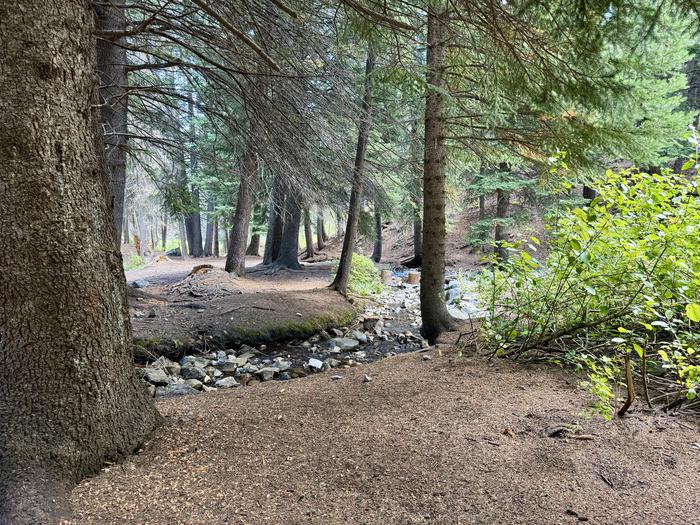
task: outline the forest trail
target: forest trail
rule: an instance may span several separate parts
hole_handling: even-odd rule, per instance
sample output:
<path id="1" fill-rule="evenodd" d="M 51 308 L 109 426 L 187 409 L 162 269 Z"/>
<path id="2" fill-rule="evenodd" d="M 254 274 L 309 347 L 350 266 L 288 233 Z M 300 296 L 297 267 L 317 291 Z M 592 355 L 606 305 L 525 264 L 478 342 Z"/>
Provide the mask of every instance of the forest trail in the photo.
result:
<path id="1" fill-rule="evenodd" d="M 551 366 L 499 362 L 432 352 L 401 355 L 363 366 L 285 382 L 267 382 L 251 388 L 215 392 L 157 402 L 166 423 L 140 453 L 84 482 L 73 491 L 74 524 L 350 524 L 567 524 L 587 521 L 596 524 L 684 524 L 696 522 L 700 499 L 700 442 L 698 421 L 642 412 L 640 406 L 626 418 L 608 423 L 597 417 L 584 416 L 590 396 L 578 387 L 579 378 Z M 574 424 L 570 433 L 562 429 L 564 424 Z M 362 382 L 367 373 L 373 381 Z"/>

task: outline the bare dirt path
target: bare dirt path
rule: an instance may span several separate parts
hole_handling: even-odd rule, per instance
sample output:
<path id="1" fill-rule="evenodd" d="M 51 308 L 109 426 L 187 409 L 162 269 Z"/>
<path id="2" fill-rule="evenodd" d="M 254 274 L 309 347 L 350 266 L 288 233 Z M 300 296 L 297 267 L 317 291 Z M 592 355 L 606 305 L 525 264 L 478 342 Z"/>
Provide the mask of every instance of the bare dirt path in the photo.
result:
<path id="1" fill-rule="evenodd" d="M 71 524 L 457 524 L 569 524 L 587 521 L 596 524 L 687 524 L 700 522 L 700 439 L 697 422 L 656 414 L 632 413 L 628 418 L 607 423 L 580 415 L 586 410 L 588 395 L 577 387 L 578 379 L 559 369 L 452 356 L 447 353 L 425 361 L 422 353 L 393 357 L 368 365 L 292 381 L 263 383 L 257 387 L 211 393 L 158 402 L 167 423 L 140 454 L 82 483 L 73 493 L 75 517 Z M 561 432 L 562 424 L 573 424 L 573 433 Z M 363 383 L 365 372 L 374 380 Z M 331 374 L 343 375 L 332 381 Z"/>

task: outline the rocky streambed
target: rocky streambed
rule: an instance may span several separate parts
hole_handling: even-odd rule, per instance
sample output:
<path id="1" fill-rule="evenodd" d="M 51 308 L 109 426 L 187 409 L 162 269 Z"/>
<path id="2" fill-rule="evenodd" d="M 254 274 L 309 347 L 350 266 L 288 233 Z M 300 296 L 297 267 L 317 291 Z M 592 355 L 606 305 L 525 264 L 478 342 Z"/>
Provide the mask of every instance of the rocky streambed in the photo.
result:
<path id="1" fill-rule="evenodd" d="M 183 356 L 178 363 L 163 356 L 138 369 L 151 392 L 157 399 L 215 390 L 248 386 L 265 381 L 278 380 L 283 381 L 332 370 L 334 380 L 343 380 L 343 369 L 358 366 L 397 354 L 416 351 L 426 348 L 429 344 L 420 335 L 421 320 L 420 315 L 419 285 L 408 285 L 399 270 L 381 294 L 366 300 L 362 312 L 351 326 L 320 331 L 309 338 L 292 340 L 282 344 L 264 344 L 256 345 L 234 344 L 229 348 Z M 448 308 L 453 315 L 466 320 L 485 316 L 485 312 L 478 307 L 475 292 L 464 285 L 464 280 L 450 279 L 445 286 Z"/>

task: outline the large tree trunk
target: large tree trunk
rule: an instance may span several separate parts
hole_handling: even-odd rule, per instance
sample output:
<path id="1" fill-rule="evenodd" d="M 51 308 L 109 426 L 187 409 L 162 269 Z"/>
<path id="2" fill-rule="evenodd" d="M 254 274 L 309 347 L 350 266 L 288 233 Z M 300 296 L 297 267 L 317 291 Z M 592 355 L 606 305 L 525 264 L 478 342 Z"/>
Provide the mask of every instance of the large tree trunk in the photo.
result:
<path id="1" fill-rule="evenodd" d="M 327 239 L 325 231 L 324 218 L 323 211 L 319 210 L 317 213 L 316 230 L 317 241 L 317 245 L 319 252 L 325 248 L 325 243 Z"/>
<path id="2" fill-rule="evenodd" d="M 106 166 L 107 194 L 108 202 L 111 208 L 116 239 L 120 240 L 123 222 L 126 178 L 127 128 L 128 98 L 126 94 L 127 82 L 126 66 L 127 60 L 124 37 L 107 40 L 98 38 L 96 45 L 97 66 L 100 82 L 99 97 L 101 126 L 104 135 Z M 125 0 L 112 0 L 108 2 L 94 3 L 96 26 L 97 31 L 124 32 L 127 26 Z"/>
<path id="3" fill-rule="evenodd" d="M 258 175 L 258 157 L 252 146 L 254 133 L 251 131 L 242 163 L 239 189 L 235 213 L 229 239 L 229 247 L 225 267 L 226 271 L 242 276 L 245 274 L 245 254 L 247 246 L 249 229 L 254 203 L 254 196 Z M 253 130 L 258 126 L 252 126 Z"/>
<path id="4" fill-rule="evenodd" d="M 0 8 L 0 32 L 3 36 L 0 82 L 0 232 L 0 348 L 0 522 L 11 524 L 52 523 L 66 510 L 70 485 L 87 475 L 98 472 L 104 462 L 128 454 L 144 442 L 160 420 L 146 390 L 134 373 L 131 346 L 132 342 L 121 256 L 115 244 L 113 217 L 108 205 L 102 138 L 98 125 L 95 66 L 94 16 L 90 2 L 75 0 L 26 0 L 14 6 L 4 3 Z"/>
<path id="5" fill-rule="evenodd" d="M 305 258 L 310 258 L 314 257 L 315 253 L 314 248 L 314 241 L 312 229 L 311 218 L 310 213 L 307 208 L 304 212 L 304 226 L 306 246 L 306 253 Z"/>
<path id="6" fill-rule="evenodd" d="M 213 252 L 214 233 L 213 216 L 214 209 L 215 205 L 214 198 L 211 194 L 207 200 L 207 216 L 206 233 L 204 249 L 204 256 L 211 256 Z"/>
<path id="7" fill-rule="evenodd" d="M 346 295 L 351 267 L 360 210 L 360 205 L 363 186 L 364 170 L 369 132 L 371 124 L 371 114 L 373 79 L 372 75 L 375 63 L 374 49 L 369 44 L 366 62 L 364 85 L 364 91 L 356 152 L 347 222 L 341 255 L 337 273 L 330 287 Z"/>
<path id="8" fill-rule="evenodd" d="M 446 87 L 444 82 L 446 38 L 447 38 L 445 20 L 447 13 L 430 8 L 428 14 L 427 62 L 426 79 L 427 86 L 425 116 L 424 160 L 423 245 L 424 249 L 420 292 L 423 335 L 428 339 L 430 343 L 434 343 L 440 334 L 455 328 L 455 321 L 447 311 L 444 292 L 446 219 L 445 212 L 445 110 L 444 91 Z"/>
<path id="9" fill-rule="evenodd" d="M 199 211 L 200 201 L 199 189 L 195 188 L 192 191 L 192 201 L 194 206 L 196 206 L 196 210 L 190 213 L 188 217 L 190 230 L 189 232 L 188 242 L 190 250 L 190 254 L 194 257 L 202 257 L 204 253 L 201 226 L 201 215 Z"/>
<path id="10" fill-rule="evenodd" d="M 375 211 L 374 217 L 375 219 L 375 240 L 373 250 L 372 259 L 375 263 L 379 263 L 381 259 L 382 255 L 382 230 L 381 215 L 379 211 Z"/>
<path id="11" fill-rule="evenodd" d="M 299 200 L 299 196 L 293 188 L 289 188 L 286 200 L 284 224 L 278 258 L 273 262 L 273 266 L 278 269 L 301 269 L 298 258 L 299 248 L 299 231 L 302 213 Z"/>
<path id="12" fill-rule="evenodd" d="M 282 186 L 279 177 L 275 176 L 273 183 L 273 187 L 270 196 L 267 230 L 264 254 L 263 259 L 263 265 L 267 265 L 271 264 L 278 258 L 281 244 L 284 224 L 283 212 L 284 202 L 284 196 L 282 190 Z"/>

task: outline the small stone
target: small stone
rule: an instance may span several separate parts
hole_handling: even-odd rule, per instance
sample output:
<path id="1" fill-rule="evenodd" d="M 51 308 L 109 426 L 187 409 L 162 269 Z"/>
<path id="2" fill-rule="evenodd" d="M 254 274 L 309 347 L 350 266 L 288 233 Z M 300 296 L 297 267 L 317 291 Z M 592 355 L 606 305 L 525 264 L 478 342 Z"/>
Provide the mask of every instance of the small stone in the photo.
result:
<path id="1" fill-rule="evenodd" d="M 238 363 L 231 361 L 217 362 L 215 368 L 219 371 L 224 374 L 234 374 L 239 367 Z"/>
<path id="2" fill-rule="evenodd" d="M 238 378 L 238 380 L 241 385 L 246 386 L 249 384 L 253 377 L 251 374 L 247 373 L 242 373 Z"/>
<path id="3" fill-rule="evenodd" d="M 275 364 L 274 366 L 281 372 L 288 370 L 292 367 L 292 363 L 289 361 L 287 361 L 282 358 L 276 358 L 275 360 Z"/>
<path id="4" fill-rule="evenodd" d="M 329 333 L 324 330 L 322 330 L 318 335 L 320 339 L 326 341 L 331 339 L 331 337 Z"/>
<path id="5" fill-rule="evenodd" d="M 331 331 L 336 337 L 341 337 L 343 336 L 343 332 L 340 330 L 336 328 L 332 328 Z"/>
<path id="6" fill-rule="evenodd" d="M 154 318 L 158 315 L 157 314 L 155 310 L 156 309 L 150 309 L 148 313 L 148 318 Z"/>
<path id="7" fill-rule="evenodd" d="M 427 354 L 426 354 L 422 356 L 423 361 L 428 361 L 432 360 L 432 356 Z"/>
<path id="8" fill-rule="evenodd" d="M 291 378 L 291 377 L 289 373 L 285 371 L 286 372 L 281 372 L 278 377 L 279 380 L 290 380 Z"/>
<path id="9" fill-rule="evenodd" d="M 366 343 L 368 339 L 366 334 L 362 332 L 358 331 L 353 331 L 352 333 L 352 337 L 356 340 L 361 343 Z"/>
<path id="10" fill-rule="evenodd" d="M 332 358 L 330 358 L 325 360 L 325 364 L 329 367 L 331 368 L 335 368 L 341 365 L 341 363 L 338 359 Z"/>
<path id="11" fill-rule="evenodd" d="M 170 381 L 169 377 L 165 371 L 161 369 L 145 368 L 144 371 L 144 379 L 150 383 L 157 386 L 163 386 L 168 385 Z"/>
<path id="12" fill-rule="evenodd" d="M 363 379 L 363 383 L 368 383 L 373 381 L 372 377 L 366 374 L 364 374 Z"/>
<path id="13" fill-rule="evenodd" d="M 226 362 L 227 360 L 227 355 L 225 351 L 218 351 L 217 354 L 217 361 L 220 362 Z"/>
<path id="14" fill-rule="evenodd" d="M 187 379 L 189 380 L 185 380 L 185 385 L 186 384 L 195 389 L 200 391 L 204 389 L 204 384 L 200 381 L 196 379 Z"/>
<path id="15" fill-rule="evenodd" d="M 240 386 L 240 384 L 232 377 L 226 377 L 224 378 L 219 380 L 215 382 L 215 386 L 222 389 Z"/>
<path id="16" fill-rule="evenodd" d="M 335 381 L 336 380 L 344 379 L 343 378 L 343 376 L 339 375 L 334 375 L 330 377 L 332 378 L 331 379 Z"/>
<path id="17" fill-rule="evenodd" d="M 322 361 L 318 359 L 313 358 L 309 359 L 308 364 L 309 367 L 317 370 L 321 370 L 322 369 L 324 364 L 323 361 Z"/>

